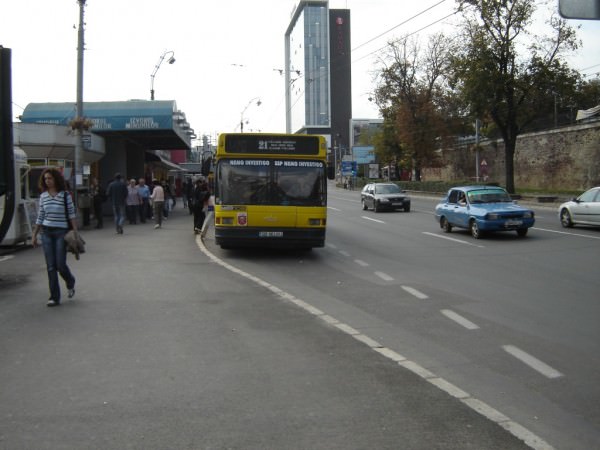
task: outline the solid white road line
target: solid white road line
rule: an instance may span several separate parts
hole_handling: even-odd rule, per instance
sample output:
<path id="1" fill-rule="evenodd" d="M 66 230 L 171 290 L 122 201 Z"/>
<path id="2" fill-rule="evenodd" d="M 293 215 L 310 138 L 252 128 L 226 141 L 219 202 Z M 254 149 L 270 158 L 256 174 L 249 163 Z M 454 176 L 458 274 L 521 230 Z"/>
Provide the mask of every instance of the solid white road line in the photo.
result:
<path id="1" fill-rule="evenodd" d="M 562 377 L 563 374 L 531 355 L 516 347 L 511 345 L 505 345 L 501 347 L 507 352 L 521 361 L 527 365 L 540 373 L 548 378 L 555 378 Z"/>
<path id="2" fill-rule="evenodd" d="M 479 329 L 479 326 L 460 315 L 451 310 L 444 309 L 440 312 L 450 319 L 454 321 L 460 325 L 470 330 Z"/>
<path id="3" fill-rule="evenodd" d="M 408 286 L 401 286 L 403 290 L 404 290 L 410 294 L 420 299 L 425 299 L 429 298 L 427 295 L 419 291 L 418 290 Z"/>

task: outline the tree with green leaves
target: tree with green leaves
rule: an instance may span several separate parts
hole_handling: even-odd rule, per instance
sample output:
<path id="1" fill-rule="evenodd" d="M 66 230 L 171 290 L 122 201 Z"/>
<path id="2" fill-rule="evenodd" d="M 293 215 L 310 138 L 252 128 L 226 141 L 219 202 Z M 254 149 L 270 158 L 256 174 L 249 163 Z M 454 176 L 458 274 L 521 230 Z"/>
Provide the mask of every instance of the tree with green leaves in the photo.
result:
<path id="1" fill-rule="evenodd" d="M 461 48 L 452 58 L 454 73 L 451 86 L 458 91 L 474 117 L 493 122 L 504 143 L 506 187 L 509 192 L 514 193 L 514 158 L 517 136 L 538 117 L 541 111 L 552 110 L 557 97 L 572 91 L 578 77 L 561 59 L 563 54 L 578 47 L 575 30 L 556 14 L 551 14 L 548 24 L 553 32 L 549 35 L 534 36 L 531 30 L 537 1 L 533 0 L 456 0 L 462 11 L 464 21 L 461 30 Z"/>
<path id="2" fill-rule="evenodd" d="M 402 37 L 388 44 L 388 53 L 382 61 L 382 67 L 378 72 L 378 85 L 375 91 L 375 99 L 386 124 L 394 126 L 394 133 L 388 133 L 387 137 L 397 139 L 395 148 L 402 149 L 403 153 L 396 159 L 403 160 L 413 171 L 415 180 L 419 180 L 422 167 L 435 165 L 441 137 L 449 135 L 449 112 L 444 108 L 453 102 L 447 102 L 448 91 L 446 81 L 449 75 L 449 61 L 454 48 L 453 41 L 442 34 L 437 34 L 430 37 L 426 47 L 422 49 L 417 38 Z"/>
<path id="3" fill-rule="evenodd" d="M 388 166 L 389 169 L 394 166 L 395 172 L 399 163 L 401 163 L 403 153 L 397 137 L 393 121 L 386 119 L 387 116 L 394 115 L 387 111 L 383 111 L 384 121 L 382 126 L 377 133 L 374 134 L 372 141 L 374 148 L 374 152 L 379 162 Z M 387 174 L 388 182 L 390 179 L 391 170 L 387 170 Z"/>

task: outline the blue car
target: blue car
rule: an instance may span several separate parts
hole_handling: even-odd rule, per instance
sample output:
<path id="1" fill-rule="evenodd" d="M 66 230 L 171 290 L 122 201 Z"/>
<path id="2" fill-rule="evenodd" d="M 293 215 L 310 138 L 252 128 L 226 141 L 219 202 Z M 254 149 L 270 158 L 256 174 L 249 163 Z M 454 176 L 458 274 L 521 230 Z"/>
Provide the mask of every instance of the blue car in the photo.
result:
<path id="1" fill-rule="evenodd" d="M 515 203 L 504 188 L 493 186 L 463 186 L 450 189 L 444 199 L 435 207 L 435 216 L 441 227 L 447 233 L 451 232 L 453 227 L 468 229 L 475 239 L 479 239 L 486 231 L 505 231 L 514 230 L 520 238 L 526 236 L 529 228 L 533 226 L 535 221 L 534 212 Z"/>

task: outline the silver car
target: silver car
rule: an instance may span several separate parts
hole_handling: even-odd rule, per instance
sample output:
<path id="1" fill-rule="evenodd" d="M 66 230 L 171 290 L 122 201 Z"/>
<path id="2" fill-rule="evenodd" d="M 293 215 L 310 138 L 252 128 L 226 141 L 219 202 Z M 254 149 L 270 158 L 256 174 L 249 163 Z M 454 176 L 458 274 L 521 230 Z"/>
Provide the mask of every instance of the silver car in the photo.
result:
<path id="1" fill-rule="evenodd" d="M 362 209 L 366 210 L 370 208 L 377 212 L 384 210 L 393 210 L 402 209 L 406 212 L 410 211 L 411 200 L 407 193 L 400 188 L 396 183 L 371 183 L 366 185 L 361 192 L 361 199 Z"/>
<path id="2" fill-rule="evenodd" d="M 559 218 L 563 227 L 569 228 L 576 224 L 600 226 L 600 186 L 589 189 L 578 197 L 571 200 L 560 205 L 559 210 Z"/>

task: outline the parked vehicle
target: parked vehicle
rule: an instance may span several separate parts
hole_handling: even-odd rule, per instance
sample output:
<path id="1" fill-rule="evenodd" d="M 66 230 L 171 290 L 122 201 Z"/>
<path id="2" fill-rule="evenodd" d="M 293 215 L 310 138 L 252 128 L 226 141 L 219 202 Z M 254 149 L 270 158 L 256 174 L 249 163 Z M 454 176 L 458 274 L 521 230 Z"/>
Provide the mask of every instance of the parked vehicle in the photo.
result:
<path id="1" fill-rule="evenodd" d="M 481 238 L 484 233 L 490 231 L 505 231 L 514 230 L 521 237 L 526 236 L 529 228 L 533 226 L 535 221 L 534 212 L 515 203 L 504 188 L 493 186 L 464 186 L 450 189 L 445 198 L 435 207 L 435 216 L 441 227 L 447 233 L 451 232 L 453 227 L 468 229 L 475 239 Z"/>
<path id="2" fill-rule="evenodd" d="M 406 212 L 410 212 L 411 201 L 409 196 L 396 183 L 371 183 L 366 185 L 361 192 L 361 199 L 362 209 L 366 210 L 370 208 L 377 212 L 384 210 L 393 210 L 402 209 Z"/>
<path id="3" fill-rule="evenodd" d="M 600 226 L 600 186 L 589 189 L 578 197 L 571 200 L 560 205 L 558 212 L 560 221 L 563 227 L 569 228 L 579 224 L 586 225 L 593 225 Z"/>

